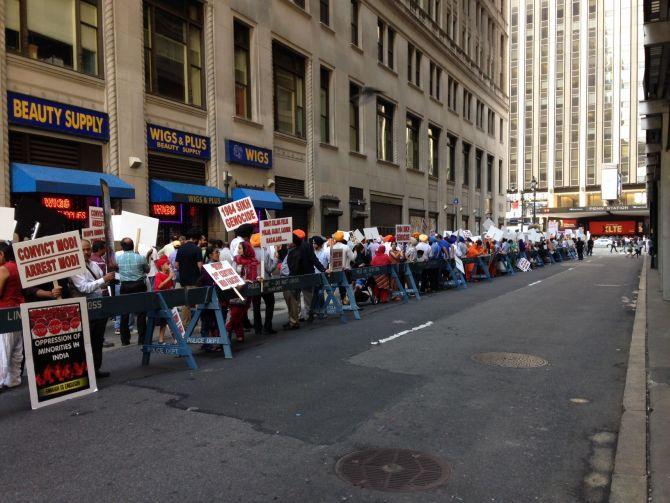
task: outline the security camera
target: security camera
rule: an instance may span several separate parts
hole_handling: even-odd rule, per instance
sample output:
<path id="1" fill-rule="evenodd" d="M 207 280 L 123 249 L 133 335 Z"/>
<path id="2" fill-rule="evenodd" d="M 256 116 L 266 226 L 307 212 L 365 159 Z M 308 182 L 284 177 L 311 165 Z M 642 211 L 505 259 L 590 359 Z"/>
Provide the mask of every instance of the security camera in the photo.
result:
<path id="1" fill-rule="evenodd" d="M 273 187 L 275 184 L 275 180 L 273 179 L 268 179 L 266 183 L 267 187 Z"/>
<path id="2" fill-rule="evenodd" d="M 141 159 L 137 157 L 129 157 L 129 167 L 132 169 L 139 169 L 142 165 L 143 163 Z"/>

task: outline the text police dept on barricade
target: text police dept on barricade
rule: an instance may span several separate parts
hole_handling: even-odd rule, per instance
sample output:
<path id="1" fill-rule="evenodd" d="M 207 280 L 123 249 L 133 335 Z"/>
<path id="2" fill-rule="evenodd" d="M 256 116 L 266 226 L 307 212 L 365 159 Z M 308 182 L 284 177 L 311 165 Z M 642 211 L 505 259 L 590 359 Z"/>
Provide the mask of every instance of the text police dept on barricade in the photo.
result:
<path id="1" fill-rule="evenodd" d="M 56 102 L 14 92 L 7 92 L 8 106 L 8 123 L 55 131 L 63 133 L 92 138 L 105 141 L 109 139 L 109 119 L 106 113 L 66 104 Z"/>
<path id="2" fill-rule="evenodd" d="M 150 150 L 192 157 L 205 160 L 210 159 L 210 145 L 209 138 L 195 134 L 176 130 L 152 124 L 147 124 L 147 145 Z"/>

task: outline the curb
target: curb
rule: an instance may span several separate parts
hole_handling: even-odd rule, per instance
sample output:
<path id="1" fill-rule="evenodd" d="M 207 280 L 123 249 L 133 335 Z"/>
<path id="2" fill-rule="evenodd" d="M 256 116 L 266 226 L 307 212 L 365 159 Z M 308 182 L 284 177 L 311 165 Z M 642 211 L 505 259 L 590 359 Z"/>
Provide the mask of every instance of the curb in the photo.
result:
<path id="1" fill-rule="evenodd" d="M 647 502 L 648 490 L 647 455 L 647 396 L 646 339 L 646 304 L 647 256 L 645 255 L 640 276 L 636 309 L 631 341 L 623 400 L 623 411 L 619 431 L 615 462 L 610 491 L 610 503 L 640 503 Z"/>

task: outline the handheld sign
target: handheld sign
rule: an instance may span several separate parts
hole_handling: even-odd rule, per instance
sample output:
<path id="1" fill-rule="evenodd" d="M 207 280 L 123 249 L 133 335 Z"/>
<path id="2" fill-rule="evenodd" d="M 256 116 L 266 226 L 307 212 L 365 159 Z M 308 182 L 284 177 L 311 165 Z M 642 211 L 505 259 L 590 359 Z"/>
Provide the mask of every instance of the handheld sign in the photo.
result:
<path id="1" fill-rule="evenodd" d="M 463 274 L 465 274 L 464 265 L 460 257 L 455 257 L 455 264 L 457 269 Z"/>
<path id="2" fill-rule="evenodd" d="M 35 409 L 76 397 L 92 393 L 97 390 L 90 338 L 87 305 L 86 298 L 74 298 L 31 303 L 25 303 L 20 306 L 22 323 L 26 363 L 28 373 L 31 407 Z"/>
<path id="3" fill-rule="evenodd" d="M 81 249 L 81 242 L 77 230 L 67 233 L 49 236 L 28 241 L 14 243 L 13 248 L 22 286 L 26 288 L 68 277 L 87 270 Z"/>
<path id="4" fill-rule="evenodd" d="M 100 185 L 102 197 L 103 209 L 104 229 L 107 253 L 105 255 L 106 271 L 113 271 L 116 264 L 114 251 L 114 239 L 111 220 L 112 214 L 110 194 L 108 184 L 101 177 Z M 115 288 L 110 288 L 111 295 L 115 297 Z"/>
<path id="5" fill-rule="evenodd" d="M 261 237 L 261 246 L 265 247 L 273 245 L 279 246 L 283 244 L 288 244 L 292 243 L 292 217 L 286 217 L 284 218 L 270 219 L 260 221 L 259 226 Z"/>
<path id="6" fill-rule="evenodd" d="M 0 207 L 0 239 L 3 240 L 14 241 L 14 233 L 16 226 L 16 220 L 14 219 L 15 213 L 15 208 L 11 207 L 7 208 L 5 207 Z"/>
<path id="7" fill-rule="evenodd" d="M 96 241 L 104 241 L 105 237 L 104 226 L 102 227 L 93 227 L 85 228 L 81 230 L 82 239 L 90 240 L 91 242 Z"/>
<path id="8" fill-rule="evenodd" d="M 357 229 L 353 231 L 353 237 L 356 243 L 361 243 L 365 238 L 365 236 L 360 232 L 361 231 Z"/>
<path id="9" fill-rule="evenodd" d="M 118 240 L 129 238 L 133 239 L 137 249 L 141 248 L 147 249 L 156 245 L 158 231 L 159 219 L 126 211 L 122 211 L 121 215 L 113 215 L 112 220 L 113 236 Z"/>
<path id="10" fill-rule="evenodd" d="M 363 230 L 365 238 L 369 240 L 375 240 L 380 238 L 380 235 L 378 231 L 377 227 L 373 227 L 369 228 L 364 228 Z"/>
<path id="11" fill-rule="evenodd" d="M 517 266 L 520 270 L 524 272 L 528 272 L 531 268 L 531 264 L 528 260 L 524 258 L 520 258 L 517 262 Z"/>
<path id="12" fill-rule="evenodd" d="M 224 290 L 244 285 L 245 281 L 241 278 L 232 266 L 226 261 L 216 262 L 202 265 L 212 278 L 217 286 L 222 290 Z"/>
<path id="13" fill-rule="evenodd" d="M 344 249 L 340 248 L 331 248 L 330 253 L 330 270 L 334 272 L 338 271 L 342 271 L 344 267 Z"/>
<path id="14" fill-rule="evenodd" d="M 180 315 L 179 310 L 176 306 L 171 309 L 171 315 L 174 322 L 181 336 L 184 336 L 186 332 Z"/>
<path id="15" fill-rule="evenodd" d="M 410 241 L 411 235 L 411 225 L 399 224 L 395 226 L 395 236 L 396 242 L 401 243 L 406 243 Z"/>
<path id="16" fill-rule="evenodd" d="M 90 228 L 104 228 L 105 223 L 104 212 L 103 207 L 99 207 L 89 206 L 89 212 L 88 219 Z"/>
<path id="17" fill-rule="evenodd" d="M 244 224 L 248 223 L 252 224 L 258 222 L 258 218 L 254 207 L 250 197 L 248 197 L 220 206 L 218 209 L 227 231 L 232 231 Z"/>

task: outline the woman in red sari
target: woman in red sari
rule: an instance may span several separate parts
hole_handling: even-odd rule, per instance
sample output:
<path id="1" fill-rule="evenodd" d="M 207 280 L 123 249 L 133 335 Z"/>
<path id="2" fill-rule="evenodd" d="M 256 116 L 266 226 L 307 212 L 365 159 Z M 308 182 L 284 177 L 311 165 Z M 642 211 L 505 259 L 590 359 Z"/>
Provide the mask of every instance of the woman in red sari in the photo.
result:
<path id="1" fill-rule="evenodd" d="M 389 274 L 374 275 L 375 285 L 373 288 L 373 295 L 382 303 L 387 303 L 389 299 L 391 291 L 391 280 Z M 380 245 L 376 251 L 371 262 L 371 266 L 385 266 L 393 263 L 390 257 L 386 253 L 386 249 L 384 245 Z"/>
<path id="2" fill-rule="evenodd" d="M 249 283 L 258 280 L 258 268 L 259 264 L 254 251 L 251 245 L 248 241 L 242 241 L 239 245 L 238 254 L 234 259 L 239 268 L 240 277 Z M 229 334 L 235 333 L 237 342 L 244 342 L 244 320 L 251 304 L 251 300 L 247 299 L 243 301 L 237 297 L 233 297 L 229 302 L 230 306 L 230 316 L 226 328 Z"/>

